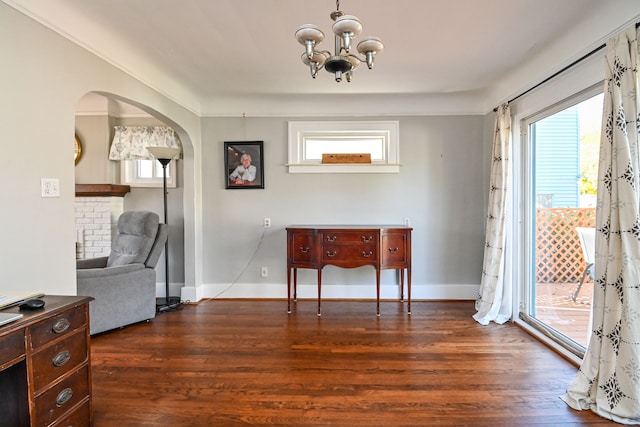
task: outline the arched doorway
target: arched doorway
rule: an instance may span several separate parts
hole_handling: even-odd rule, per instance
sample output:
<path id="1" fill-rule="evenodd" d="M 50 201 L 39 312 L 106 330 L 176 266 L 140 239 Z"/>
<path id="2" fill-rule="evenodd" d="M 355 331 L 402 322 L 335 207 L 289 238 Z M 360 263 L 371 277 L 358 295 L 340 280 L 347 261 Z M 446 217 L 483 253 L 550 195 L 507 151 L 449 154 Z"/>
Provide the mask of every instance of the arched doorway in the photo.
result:
<path id="1" fill-rule="evenodd" d="M 169 126 L 180 134 L 183 147 L 191 142 L 184 138 L 185 132 L 172 121 L 146 106 L 109 94 L 91 92 L 82 97 L 76 105 L 75 128 L 77 139 L 82 147 L 82 153 L 75 167 L 75 183 L 83 188 L 96 188 L 96 194 L 84 193 L 85 197 L 76 197 L 76 231 L 77 258 L 89 258 L 105 255 L 105 247 L 107 252 L 112 239 L 114 226 L 120 213 L 129 210 L 149 210 L 157 213 L 163 218 L 163 203 L 162 184 L 140 186 L 123 183 L 121 162 L 109 160 L 109 150 L 114 133 L 114 126 Z M 184 207 L 184 178 L 182 165 L 177 161 L 175 173 L 176 187 L 169 189 L 167 196 L 170 232 L 169 245 L 169 281 L 171 285 L 171 295 L 180 295 L 180 288 L 185 284 Z M 161 259 L 157 267 L 157 281 L 160 285 L 165 282 L 164 258 Z M 102 195 L 100 185 L 119 190 L 122 184 L 130 185 L 128 190 L 121 194 L 117 191 Z M 159 286 L 157 296 L 164 296 L 164 286 Z M 108 221 L 109 234 L 104 233 L 105 221 Z M 89 221 L 99 222 L 88 226 Z"/>

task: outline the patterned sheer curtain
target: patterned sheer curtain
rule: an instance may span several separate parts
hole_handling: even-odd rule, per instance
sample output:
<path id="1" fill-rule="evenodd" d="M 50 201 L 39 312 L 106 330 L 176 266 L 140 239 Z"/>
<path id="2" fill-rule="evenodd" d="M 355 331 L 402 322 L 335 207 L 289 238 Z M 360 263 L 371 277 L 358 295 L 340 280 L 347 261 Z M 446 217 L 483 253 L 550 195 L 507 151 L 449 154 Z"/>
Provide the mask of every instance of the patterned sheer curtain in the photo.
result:
<path id="1" fill-rule="evenodd" d="M 181 145 L 178 136 L 172 128 L 163 126 L 114 126 L 115 134 L 111 145 L 109 157 L 110 160 L 153 160 L 154 158 L 146 148 L 150 146 L 158 146 L 176 148 L 180 149 L 182 154 Z"/>
<path id="2" fill-rule="evenodd" d="M 477 313 L 472 317 L 481 324 L 486 325 L 490 322 L 503 323 L 511 318 L 512 310 L 511 286 L 504 282 L 506 229 L 508 193 L 510 175 L 509 170 L 509 161 L 511 146 L 511 119 L 510 108 L 508 104 L 503 104 L 498 109 L 495 121 L 493 151 L 490 188 L 484 254 L 484 259 L 480 289 L 475 305 Z"/>
<path id="3" fill-rule="evenodd" d="M 605 95 L 598 178 L 598 200 L 596 214 L 595 282 L 593 300 L 593 318 L 591 338 L 582 365 L 562 399 L 574 409 L 589 409 L 603 417 L 625 424 L 640 424 L 640 156 L 638 142 L 640 131 L 639 111 L 638 52 L 637 29 L 631 28 L 607 42 Z"/>

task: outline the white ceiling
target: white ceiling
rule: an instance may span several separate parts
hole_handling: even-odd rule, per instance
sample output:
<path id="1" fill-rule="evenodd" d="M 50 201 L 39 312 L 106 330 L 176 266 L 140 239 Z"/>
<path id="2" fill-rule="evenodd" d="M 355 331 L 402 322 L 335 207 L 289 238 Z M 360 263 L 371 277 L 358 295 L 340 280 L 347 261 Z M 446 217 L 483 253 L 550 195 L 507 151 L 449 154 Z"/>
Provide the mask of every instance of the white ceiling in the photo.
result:
<path id="1" fill-rule="evenodd" d="M 306 114 L 351 111 L 353 115 L 394 113 L 463 113 L 480 114 L 561 68 L 599 44 L 614 30 L 609 22 L 594 26 L 604 7 L 601 0 L 342 0 L 340 9 L 359 18 L 365 27 L 361 36 L 374 35 L 383 39 L 385 50 L 377 58 L 373 71 L 361 65 L 351 83 L 337 83 L 323 70 L 314 81 L 300 59 L 303 49 L 294 38 L 295 29 L 306 22 L 318 25 L 328 36 L 323 45 L 326 50 L 333 50 L 330 13 L 337 3 L 328 0 L 2 0 L 10 5 L 95 53 L 200 115 L 251 115 L 294 114 L 302 109 Z M 610 0 L 609 4 L 616 2 L 629 4 L 630 0 Z"/>

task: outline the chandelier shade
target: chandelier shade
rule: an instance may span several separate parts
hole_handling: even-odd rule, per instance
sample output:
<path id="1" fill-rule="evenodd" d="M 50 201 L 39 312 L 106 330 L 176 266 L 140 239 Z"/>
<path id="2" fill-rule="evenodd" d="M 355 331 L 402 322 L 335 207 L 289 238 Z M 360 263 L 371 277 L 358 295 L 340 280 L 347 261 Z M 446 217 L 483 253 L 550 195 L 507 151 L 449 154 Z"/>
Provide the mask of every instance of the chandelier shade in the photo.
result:
<path id="1" fill-rule="evenodd" d="M 377 37 L 370 37 L 358 43 L 357 48 L 358 52 L 365 55 L 367 65 L 369 69 L 372 69 L 373 63 L 374 55 L 383 51 L 384 50 L 384 46 L 381 40 Z"/>
<path id="2" fill-rule="evenodd" d="M 335 35 L 342 38 L 342 44 L 346 53 L 349 53 L 351 45 L 351 39 L 359 35 L 362 31 L 362 25 L 357 17 L 350 15 L 344 15 L 336 19 L 336 20 L 332 27 Z"/>
<path id="3" fill-rule="evenodd" d="M 321 68 L 329 58 L 328 52 L 317 52 L 313 51 L 310 59 L 307 54 L 308 53 L 303 53 L 301 58 L 304 64 L 310 67 L 311 74 L 314 79 L 320 66 Z"/>
<path id="4" fill-rule="evenodd" d="M 297 41 L 306 48 L 302 56 L 302 62 L 310 68 L 312 78 L 316 79 L 317 71 L 323 68 L 334 75 L 336 82 L 340 82 L 344 76 L 349 83 L 352 79 L 353 73 L 361 62 L 365 62 L 368 68 L 372 69 L 375 56 L 384 50 L 384 46 L 379 37 L 368 37 L 357 44 L 356 49 L 359 54 L 365 56 L 362 58 L 350 52 L 353 40 L 362 32 L 363 26 L 359 19 L 352 15 L 345 15 L 340 9 L 339 0 L 336 3 L 336 10 L 329 15 L 334 22 L 332 27 L 335 37 L 335 53 L 325 50 L 317 50 L 318 45 L 324 40 L 324 34 L 316 25 L 306 24 L 298 28 L 295 34 Z"/>
<path id="5" fill-rule="evenodd" d="M 317 26 L 309 24 L 305 24 L 299 28 L 296 32 L 296 38 L 298 42 L 305 46 L 308 59 L 311 59 L 313 55 L 315 46 L 320 43 L 324 40 L 324 34 Z"/>

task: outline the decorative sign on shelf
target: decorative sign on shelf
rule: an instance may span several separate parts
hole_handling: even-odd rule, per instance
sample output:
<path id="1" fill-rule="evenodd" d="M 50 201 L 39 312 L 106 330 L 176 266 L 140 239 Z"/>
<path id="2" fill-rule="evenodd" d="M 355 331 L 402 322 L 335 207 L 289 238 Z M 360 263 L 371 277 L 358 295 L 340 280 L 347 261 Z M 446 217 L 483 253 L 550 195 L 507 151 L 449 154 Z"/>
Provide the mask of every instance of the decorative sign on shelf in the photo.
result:
<path id="1" fill-rule="evenodd" d="M 347 164 L 371 164 L 371 154 L 369 153 L 328 153 L 323 153 L 322 156 L 322 164 L 336 164 L 340 163 Z"/>

